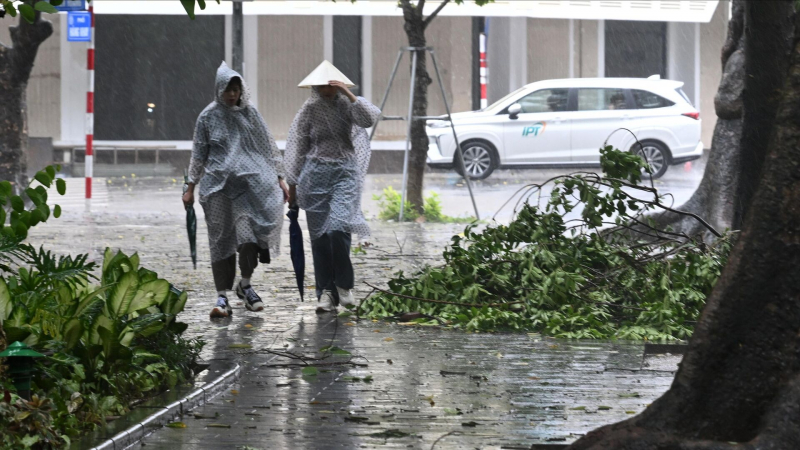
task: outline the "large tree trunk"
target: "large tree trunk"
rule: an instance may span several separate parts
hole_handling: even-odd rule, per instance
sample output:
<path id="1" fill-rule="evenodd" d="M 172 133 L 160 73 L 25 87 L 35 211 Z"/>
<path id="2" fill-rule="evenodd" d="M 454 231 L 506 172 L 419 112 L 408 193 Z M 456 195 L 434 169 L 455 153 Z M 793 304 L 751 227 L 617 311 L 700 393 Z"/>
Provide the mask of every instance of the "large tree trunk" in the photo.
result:
<path id="1" fill-rule="evenodd" d="M 670 389 L 641 414 L 629 420 L 595 430 L 570 447 L 578 449 L 800 449 L 800 294 L 800 183 L 800 23 L 794 23 L 794 37 L 783 89 L 771 94 L 780 99 L 769 123 L 745 113 L 744 128 L 759 127 L 752 131 L 761 138 L 763 170 L 737 242 L 728 263 L 708 300 L 680 368 Z M 758 40 L 763 36 L 753 28 L 746 39 Z"/>
<path id="2" fill-rule="evenodd" d="M 422 214 L 423 202 L 423 186 L 424 174 L 427 160 L 428 142 L 424 120 L 412 120 L 410 139 L 411 147 L 409 156 L 407 194 L 407 200 L 413 204 L 418 213 Z M 409 0 L 401 0 L 404 16 L 404 27 L 410 47 L 424 48 L 427 44 L 425 34 L 426 24 L 422 12 L 422 5 L 413 6 Z M 428 100 L 428 88 L 432 81 L 427 71 L 427 63 L 426 52 L 420 50 L 417 54 L 417 64 L 416 71 L 413 75 L 414 81 L 413 116 L 427 116 Z"/>
<path id="3" fill-rule="evenodd" d="M 53 33 L 52 23 L 42 19 L 37 11 L 34 23 L 30 24 L 20 17 L 18 26 L 9 28 L 12 42 L 11 48 L 0 43 L 0 180 L 10 181 L 18 192 L 27 185 L 26 160 L 28 143 L 26 90 L 28 81 L 38 49 L 39 45 Z"/>
<path id="4" fill-rule="evenodd" d="M 710 155 L 703 178 L 695 193 L 680 209 L 703 217 L 718 230 L 741 228 L 743 218 L 752 198 L 763 165 L 765 136 L 760 134 L 758 123 L 770 123 L 774 118 L 778 97 L 786 71 L 793 32 L 792 16 L 793 6 L 791 1 L 747 2 L 743 0 L 733 0 L 733 12 L 726 41 L 722 50 L 723 75 L 715 101 L 715 109 L 719 119 L 714 130 Z M 688 235 L 701 235 L 707 242 L 716 238 L 698 222 L 687 216 L 667 212 L 655 216 L 656 223 L 662 227 L 669 226 Z M 742 129 L 742 118 L 745 110 L 750 116 L 747 128 Z M 754 35 L 759 36 L 752 44 L 750 38 Z"/>

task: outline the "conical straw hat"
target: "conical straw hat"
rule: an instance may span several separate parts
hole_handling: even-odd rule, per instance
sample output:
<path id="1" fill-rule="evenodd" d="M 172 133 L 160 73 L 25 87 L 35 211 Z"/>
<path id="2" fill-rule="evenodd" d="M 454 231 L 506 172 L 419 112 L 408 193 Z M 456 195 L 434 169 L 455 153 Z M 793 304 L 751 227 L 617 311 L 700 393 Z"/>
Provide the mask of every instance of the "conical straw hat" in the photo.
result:
<path id="1" fill-rule="evenodd" d="M 332 64 L 329 61 L 325 60 L 306 77 L 297 87 L 308 88 L 315 86 L 328 85 L 331 80 L 341 81 L 348 87 L 356 86 L 347 77 Z"/>

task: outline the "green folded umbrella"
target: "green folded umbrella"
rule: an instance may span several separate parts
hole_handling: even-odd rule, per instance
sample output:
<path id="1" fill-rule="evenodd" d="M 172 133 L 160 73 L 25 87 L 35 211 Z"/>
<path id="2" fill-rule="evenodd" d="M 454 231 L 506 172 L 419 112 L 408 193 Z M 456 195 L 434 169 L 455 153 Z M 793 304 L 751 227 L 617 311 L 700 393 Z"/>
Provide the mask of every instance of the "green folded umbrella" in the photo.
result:
<path id="1" fill-rule="evenodd" d="M 186 223 L 192 261 L 194 269 L 196 269 L 197 260 L 196 243 L 196 237 L 197 223 L 196 214 L 192 203 L 185 206 L 186 212 Z M 188 191 L 189 185 L 188 174 L 184 174 L 184 184 L 183 191 L 184 195 Z"/>

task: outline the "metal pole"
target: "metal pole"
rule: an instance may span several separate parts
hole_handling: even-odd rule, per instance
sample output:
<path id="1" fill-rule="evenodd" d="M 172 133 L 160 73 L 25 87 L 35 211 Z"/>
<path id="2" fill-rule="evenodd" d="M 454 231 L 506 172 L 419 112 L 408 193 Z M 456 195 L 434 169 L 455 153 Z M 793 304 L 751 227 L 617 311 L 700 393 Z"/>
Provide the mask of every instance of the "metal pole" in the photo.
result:
<path id="1" fill-rule="evenodd" d="M 381 102 L 380 109 L 381 113 L 383 111 L 391 88 L 404 52 L 402 48 L 398 53 L 398 55 L 387 86 L 385 93 Z M 374 125 L 370 134 L 370 142 L 376 133 L 377 128 L 380 121 L 379 119 Z"/>
<path id="2" fill-rule="evenodd" d="M 232 28 L 232 59 L 233 69 L 244 77 L 243 70 L 243 5 L 241 0 L 234 0 L 233 3 Z"/>
<path id="3" fill-rule="evenodd" d="M 406 143 L 404 159 L 403 179 L 399 221 L 402 222 L 404 218 L 404 210 L 407 187 L 410 146 L 410 139 L 413 120 L 413 105 L 415 89 L 417 58 L 418 58 L 417 51 L 412 51 L 412 61 L 410 89 L 408 114 L 407 119 L 408 124 L 407 129 Z"/>
<path id="4" fill-rule="evenodd" d="M 85 154 L 85 190 L 86 208 L 89 209 L 92 195 L 93 162 L 94 108 L 95 68 L 95 16 L 93 10 L 93 6 L 90 5 L 88 9 L 91 21 L 90 40 L 87 55 L 87 67 L 89 76 L 89 80 L 87 92 L 86 119 L 85 128 L 86 149 Z"/>
<path id="5" fill-rule="evenodd" d="M 460 142 L 458 139 L 452 119 L 449 105 L 446 96 L 445 91 L 434 52 L 431 47 L 426 50 L 430 53 L 439 85 L 448 118 L 456 145 L 458 154 L 458 158 L 461 168 L 461 170 L 464 175 L 476 216 L 476 220 L 480 220 L 480 217 L 472 189 L 472 187 L 468 172 L 466 170 L 463 158 L 463 154 Z"/>

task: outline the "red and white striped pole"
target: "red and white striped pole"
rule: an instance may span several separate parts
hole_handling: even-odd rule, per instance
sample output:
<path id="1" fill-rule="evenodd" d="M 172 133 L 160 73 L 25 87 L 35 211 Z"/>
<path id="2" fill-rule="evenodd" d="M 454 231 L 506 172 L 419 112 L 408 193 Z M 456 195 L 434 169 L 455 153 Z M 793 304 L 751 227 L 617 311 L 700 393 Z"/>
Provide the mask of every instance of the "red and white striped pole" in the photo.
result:
<path id="1" fill-rule="evenodd" d="M 487 94 L 487 75 L 486 44 L 486 37 L 485 33 L 481 33 L 479 37 L 480 65 L 480 84 L 481 94 L 480 103 L 481 109 L 485 109 L 488 105 Z"/>
<path id="2" fill-rule="evenodd" d="M 94 96 L 95 74 L 95 20 L 93 10 L 93 6 L 89 6 L 89 12 L 91 21 L 90 40 L 87 55 L 87 67 L 89 75 L 89 82 L 87 94 L 86 117 L 86 125 L 85 123 L 86 135 L 85 168 L 85 198 L 88 200 L 92 198 L 93 157 L 93 137 L 94 115 Z"/>

